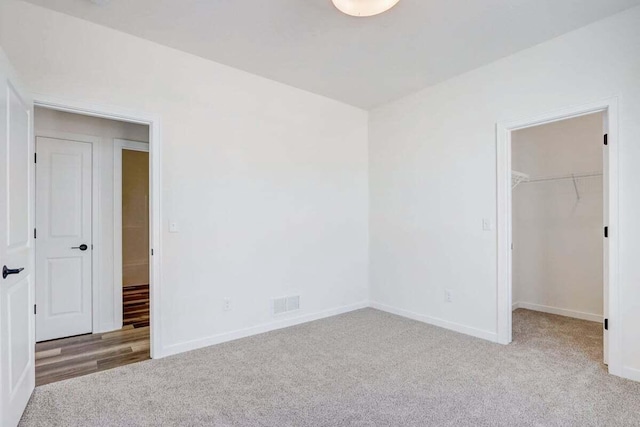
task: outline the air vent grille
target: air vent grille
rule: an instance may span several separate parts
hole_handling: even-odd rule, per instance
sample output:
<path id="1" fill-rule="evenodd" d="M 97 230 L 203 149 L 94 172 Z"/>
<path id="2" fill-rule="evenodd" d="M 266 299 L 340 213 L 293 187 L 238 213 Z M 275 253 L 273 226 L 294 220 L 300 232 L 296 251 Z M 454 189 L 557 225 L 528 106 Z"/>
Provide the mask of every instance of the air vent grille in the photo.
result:
<path id="1" fill-rule="evenodd" d="M 277 315 L 292 311 L 299 310 L 300 308 L 300 296 L 287 296 L 289 297 L 274 298 L 272 301 L 272 311 L 273 315 Z"/>

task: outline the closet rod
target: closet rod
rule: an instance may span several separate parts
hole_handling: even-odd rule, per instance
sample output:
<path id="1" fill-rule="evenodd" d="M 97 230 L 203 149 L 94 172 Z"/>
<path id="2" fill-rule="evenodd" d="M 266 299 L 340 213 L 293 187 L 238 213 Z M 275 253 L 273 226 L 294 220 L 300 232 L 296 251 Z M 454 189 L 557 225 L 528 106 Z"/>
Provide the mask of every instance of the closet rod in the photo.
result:
<path id="1" fill-rule="evenodd" d="M 550 181 L 565 180 L 570 179 L 568 180 L 576 179 L 594 177 L 599 177 L 603 176 L 603 173 L 589 173 L 585 174 L 577 174 L 562 176 L 530 179 L 523 183 L 528 183 L 543 182 Z"/>

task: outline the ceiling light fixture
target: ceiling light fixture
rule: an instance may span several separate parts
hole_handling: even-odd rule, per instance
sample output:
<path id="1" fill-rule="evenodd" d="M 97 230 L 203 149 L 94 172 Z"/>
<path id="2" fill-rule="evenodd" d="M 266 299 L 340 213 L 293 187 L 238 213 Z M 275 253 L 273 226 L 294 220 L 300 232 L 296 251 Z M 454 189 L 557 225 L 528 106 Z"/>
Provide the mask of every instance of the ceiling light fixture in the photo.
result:
<path id="1" fill-rule="evenodd" d="M 358 17 L 367 17 L 376 15 L 387 11 L 396 5 L 400 0 L 332 0 L 336 8 L 348 15 Z"/>

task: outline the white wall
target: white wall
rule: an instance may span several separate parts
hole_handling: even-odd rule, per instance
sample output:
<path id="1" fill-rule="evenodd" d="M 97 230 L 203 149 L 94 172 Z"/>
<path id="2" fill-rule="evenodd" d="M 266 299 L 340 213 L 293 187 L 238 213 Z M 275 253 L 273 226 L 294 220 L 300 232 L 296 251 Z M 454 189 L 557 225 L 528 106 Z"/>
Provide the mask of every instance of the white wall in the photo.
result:
<path id="1" fill-rule="evenodd" d="M 15 0 L 6 0 L 1 20 L 0 42 L 34 93 L 149 112 L 162 118 L 163 150 L 163 268 L 162 335 L 166 354 L 209 343 L 217 336 L 244 328 L 268 328 L 274 320 L 267 309 L 269 297 L 301 293 L 303 310 L 290 316 L 331 314 L 341 307 L 354 307 L 367 299 L 367 265 L 371 276 L 370 291 L 376 305 L 490 339 L 496 338 L 496 231 L 482 231 L 482 217 L 496 222 L 496 121 L 525 117 L 617 95 L 620 101 L 620 272 L 623 320 L 624 363 L 628 373 L 640 379 L 640 251 L 640 192 L 633 186 L 639 181 L 640 145 L 634 143 L 640 135 L 640 7 L 625 12 L 422 91 L 371 112 L 368 130 L 364 111 L 117 32 Z M 167 220 L 177 221 L 181 233 L 167 234 Z M 222 297 L 233 298 L 233 310 L 222 312 Z M 444 303 L 444 289 L 452 290 L 453 303 Z"/>
<path id="2" fill-rule="evenodd" d="M 114 316 L 114 222 L 114 190 L 113 186 L 114 180 L 113 171 L 114 161 L 114 138 L 125 139 L 143 142 L 148 142 L 149 136 L 148 126 L 73 114 L 36 107 L 34 124 L 36 136 L 58 132 L 95 136 L 101 138 L 101 142 L 97 145 L 99 165 L 94 165 L 95 176 L 99 181 L 99 185 L 101 189 L 99 206 L 93 208 L 99 211 L 101 222 L 94 225 L 94 233 L 99 233 L 95 241 L 101 243 L 95 247 L 96 256 L 94 268 L 94 291 L 99 292 L 99 307 L 93 307 L 97 311 L 98 321 L 94 326 L 94 332 L 104 332 L 120 327 Z"/>
<path id="3" fill-rule="evenodd" d="M 533 181 L 519 184 L 512 192 L 513 274 L 513 301 L 515 306 L 597 321 L 603 320 L 603 176 L 593 176 L 575 179 L 568 179 L 537 181 L 546 178 L 601 174 L 603 163 L 603 115 L 598 113 L 515 131 L 512 135 L 512 168 L 528 174 Z"/>
<path id="4" fill-rule="evenodd" d="M 163 355 L 205 345 L 251 331 L 266 330 L 282 319 L 303 320 L 365 305 L 368 294 L 368 215 L 367 112 L 81 20 L 26 3 L 10 0 L 2 14 L 0 38 L 8 55 L 30 89 L 37 94 L 146 112 L 162 119 L 162 278 L 161 327 Z M 269 311 L 271 297 L 301 294 L 301 310 L 274 318 Z M 232 311 L 222 311 L 224 297 L 232 298 Z M 168 221 L 177 222 L 180 233 L 168 233 Z"/>
<path id="5" fill-rule="evenodd" d="M 491 339 L 495 339 L 497 316 L 497 243 L 495 230 L 483 232 L 482 217 L 496 221 L 496 122 L 532 117 L 569 106 L 587 103 L 615 96 L 619 98 L 620 220 L 620 255 L 619 276 L 621 289 L 622 339 L 625 375 L 640 379 L 640 226 L 637 219 L 640 215 L 640 142 L 640 8 L 635 8 L 442 83 L 370 112 L 370 269 L 371 297 L 378 305 Z M 444 303 L 444 289 L 452 290 L 453 303 Z"/>

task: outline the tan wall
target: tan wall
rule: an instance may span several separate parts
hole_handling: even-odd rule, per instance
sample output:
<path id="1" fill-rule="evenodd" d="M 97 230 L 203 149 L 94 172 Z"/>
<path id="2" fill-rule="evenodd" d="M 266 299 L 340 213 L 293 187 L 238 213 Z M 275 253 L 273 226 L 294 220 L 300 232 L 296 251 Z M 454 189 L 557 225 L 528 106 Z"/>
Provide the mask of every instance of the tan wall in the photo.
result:
<path id="1" fill-rule="evenodd" d="M 122 155 L 122 243 L 123 265 L 123 286 L 143 284 L 149 284 L 149 160 L 149 156 L 147 152 L 128 150 L 123 150 Z"/>

